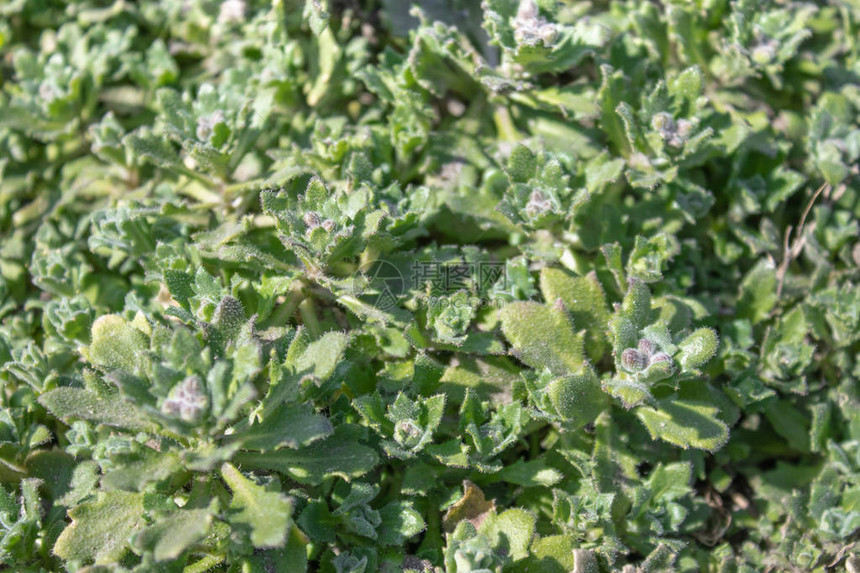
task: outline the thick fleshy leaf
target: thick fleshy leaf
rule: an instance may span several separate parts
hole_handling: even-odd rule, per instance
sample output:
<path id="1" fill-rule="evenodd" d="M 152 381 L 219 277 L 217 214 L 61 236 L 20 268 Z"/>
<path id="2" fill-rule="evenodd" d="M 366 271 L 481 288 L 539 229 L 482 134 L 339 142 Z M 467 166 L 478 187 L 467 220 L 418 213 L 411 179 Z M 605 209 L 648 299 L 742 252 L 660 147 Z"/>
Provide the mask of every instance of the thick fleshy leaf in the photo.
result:
<path id="1" fill-rule="evenodd" d="M 678 346 L 679 353 L 677 359 L 683 370 L 690 370 L 698 368 L 708 362 L 715 354 L 719 345 L 718 337 L 712 329 L 702 328 L 695 331 L 684 339 Z"/>
<path id="2" fill-rule="evenodd" d="M 561 420 L 570 423 L 572 427 L 580 427 L 593 421 L 603 410 L 606 406 L 606 399 L 601 389 L 600 381 L 590 366 L 585 366 L 578 372 L 555 378 L 549 383 L 545 389 L 546 394 Z"/>

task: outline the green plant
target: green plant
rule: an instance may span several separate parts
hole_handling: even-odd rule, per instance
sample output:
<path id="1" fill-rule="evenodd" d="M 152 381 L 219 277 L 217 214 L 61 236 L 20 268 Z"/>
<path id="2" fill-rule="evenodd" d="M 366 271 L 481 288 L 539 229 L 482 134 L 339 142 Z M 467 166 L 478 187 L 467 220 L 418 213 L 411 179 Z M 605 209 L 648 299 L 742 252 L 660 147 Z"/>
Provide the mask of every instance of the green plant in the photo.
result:
<path id="1" fill-rule="evenodd" d="M 19 571 L 269 571 L 380 572 L 819 571 L 860 567 L 854 547 L 860 527 L 860 289 L 860 178 L 860 99 L 857 2 L 577 2 L 541 0 L 427 0 L 412 8 L 392 0 L 206 0 L 130 2 L 16 0 L 0 6 L 0 565 Z"/>

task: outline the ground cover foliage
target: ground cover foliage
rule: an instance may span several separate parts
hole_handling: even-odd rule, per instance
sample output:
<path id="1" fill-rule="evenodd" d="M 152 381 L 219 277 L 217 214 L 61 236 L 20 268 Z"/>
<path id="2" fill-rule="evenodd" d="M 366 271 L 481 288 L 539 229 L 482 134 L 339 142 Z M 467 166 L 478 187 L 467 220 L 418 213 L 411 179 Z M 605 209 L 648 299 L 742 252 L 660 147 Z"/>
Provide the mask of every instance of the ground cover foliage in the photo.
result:
<path id="1" fill-rule="evenodd" d="M 850 0 L 817 3 L 729 1 L 426 0 L 413 9 L 397 0 L 152 1 L 11 0 L 0 7 L 0 564 L 16 571 L 548 572 L 716 572 L 860 570 L 860 363 L 859 219 L 860 211 L 860 4 Z"/>

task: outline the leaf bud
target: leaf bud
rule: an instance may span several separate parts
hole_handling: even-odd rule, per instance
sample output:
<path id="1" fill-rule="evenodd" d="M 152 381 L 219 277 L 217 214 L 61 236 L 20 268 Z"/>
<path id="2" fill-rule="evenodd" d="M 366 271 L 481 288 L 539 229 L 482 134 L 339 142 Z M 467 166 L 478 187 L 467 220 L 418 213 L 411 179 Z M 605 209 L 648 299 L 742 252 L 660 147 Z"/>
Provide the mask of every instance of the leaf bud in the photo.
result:
<path id="1" fill-rule="evenodd" d="M 413 448 L 419 444 L 422 433 L 421 429 L 412 420 L 401 420 L 395 425 L 394 434 L 395 441 L 396 441 L 401 445 L 408 448 Z"/>
<path id="2" fill-rule="evenodd" d="M 303 218 L 304 223 L 308 229 L 313 229 L 319 226 L 321 222 L 320 217 L 314 212 L 306 212 Z"/>
<path id="3" fill-rule="evenodd" d="M 629 347 L 622 352 L 621 361 L 623 366 L 630 371 L 640 371 L 644 369 L 648 366 L 649 361 L 647 356 L 638 350 Z"/>
<path id="4" fill-rule="evenodd" d="M 174 389 L 170 396 L 162 405 L 162 410 L 165 414 L 174 415 L 178 414 L 181 419 L 186 422 L 193 422 L 197 420 L 208 405 L 208 401 L 207 397 L 203 392 L 200 379 L 196 376 L 188 376 Z"/>
<path id="5" fill-rule="evenodd" d="M 650 356 L 654 351 L 654 343 L 650 339 L 644 338 L 639 340 L 638 344 L 638 348 L 640 352 L 646 355 Z"/>

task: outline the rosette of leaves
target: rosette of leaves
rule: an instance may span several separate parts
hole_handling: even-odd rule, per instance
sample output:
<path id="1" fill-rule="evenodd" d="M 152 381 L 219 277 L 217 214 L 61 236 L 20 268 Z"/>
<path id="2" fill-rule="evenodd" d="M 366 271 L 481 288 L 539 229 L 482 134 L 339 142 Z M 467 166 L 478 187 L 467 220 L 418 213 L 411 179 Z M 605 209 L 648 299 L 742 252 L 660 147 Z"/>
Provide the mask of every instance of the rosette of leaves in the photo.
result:
<path id="1" fill-rule="evenodd" d="M 199 177 L 190 166 L 199 168 L 221 180 L 229 180 L 236 175 L 237 168 L 262 131 L 271 107 L 260 100 L 250 101 L 244 95 L 243 85 L 248 78 L 235 77 L 217 85 L 203 84 L 193 98 L 187 92 L 181 94 L 169 88 L 157 90 L 155 105 L 162 123 L 154 131 L 144 130 L 130 134 L 124 140 L 137 156 L 148 159 L 159 166 L 194 177 Z M 187 160 L 174 151 L 173 141 L 179 144 Z"/>
<path id="2" fill-rule="evenodd" d="M 76 23 L 69 22 L 55 30 L 51 30 L 46 38 L 55 48 L 49 51 L 33 50 L 21 46 L 16 50 L 12 60 L 17 81 L 11 99 L 5 107 L 0 123 L 47 141 L 52 141 L 62 136 L 73 136 L 76 130 L 84 130 L 96 110 L 99 90 L 108 82 L 124 75 L 121 64 L 123 55 L 130 51 L 136 28 L 116 29 L 100 24 L 84 29 Z"/>
<path id="3" fill-rule="evenodd" d="M 641 103 L 636 110 L 626 101 L 615 101 L 612 86 L 617 81 L 611 68 L 603 67 L 604 84 L 601 90 L 602 106 L 607 114 L 611 105 L 623 127 L 623 141 L 619 132 L 616 136 L 622 145 L 620 150 L 627 160 L 626 174 L 631 186 L 652 189 L 662 183 L 675 181 L 679 170 L 700 164 L 714 145 L 715 130 L 707 125 L 709 118 L 707 99 L 702 94 L 704 84 L 701 70 L 694 67 L 682 71 L 675 76 L 659 82 L 649 94 L 643 95 Z M 605 118 L 609 128 L 614 118 Z"/>
<path id="4" fill-rule="evenodd" d="M 55 553 L 71 561 L 108 563 L 134 552 L 144 564 L 179 559 L 186 563 L 202 563 L 255 558 L 247 554 L 248 546 L 268 550 L 268 559 L 285 563 L 295 558 L 303 539 L 290 522 L 290 502 L 273 481 L 259 486 L 228 463 L 232 458 L 242 459 L 245 466 L 282 464 L 285 472 L 297 471 L 297 480 L 319 483 L 329 472 L 363 473 L 377 462 L 375 452 L 342 434 L 335 438 L 331 423 L 296 393 L 328 378 L 344 346 L 342 338 L 333 348 L 331 339 L 311 344 L 303 334 L 283 330 L 280 336 L 260 335 L 237 299 L 225 295 L 213 309 L 210 321 L 200 320 L 192 327 L 162 324 L 138 312 L 131 321 L 119 315 L 103 315 L 93 322 L 89 345 L 82 351 L 91 368 L 80 379 L 41 394 L 40 403 L 60 419 L 76 425 L 78 438 L 68 448 L 77 453 L 89 451 L 96 465 L 82 485 L 98 497 L 72 511 L 72 522 L 58 539 Z M 260 375 L 270 379 L 264 400 L 254 403 Z M 109 442 L 95 442 L 92 431 L 105 427 L 114 429 Z M 337 447 L 350 450 L 351 461 L 331 460 Z M 212 472 L 220 466 L 220 476 L 233 493 L 231 499 Z M 73 472 L 85 470 L 68 459 L 61 460 Z M 189 501 L 178 507 L 174 501 L 177 495 Z M 99 470 L 102 486 L 96 487 Z"/>
<path id="5" fill-rule="evenodd" d="M 393 501 L 381 506 L 371 502 L 380 495 L 378 486 L 360 482 L 356 482 L 338 489 L 333 496 L 338 502 L 332 511 L 325 500 L 310 501 L 304 508 L 297 521 L 312 540 L 330 542 L 339 539 L 353 547 L 372 541 L 380 547 L 396 546 L 424 530 L 426 526 L 422 517 L 408 501 Z M 352 570 L 362 564 L 370 570 L 379 566 L 379 557 L 374 550 L 357 548 L 350 553 L 353 558 L 347 571 Z M 322 557 L 322 563 L 344 566 L 346 560 L 328 550 Z"/>
<path id="6" fill-rule="evenodd" d="M 529 553 L 529 547 L 535 534 L 535 517 L 524 510 L 512 509 L 498 514 L 493 510 L 487 511 L 470 519 L 464 519 L 454 523 L 455 527 L 448 535 L 445 551 L 445 566 L 449 571 L 474 573 L 480 571 L 499 572 L 519 560 L 523 560 Z"/>
<path id="7" fill-rule="evenodd" d="M 727 19 L 728 35 L 718 47 L 722 57 L 714 68 L 729 81 L 742 81 L 752 76 L 764 75 L 778 88 L 782 86 L 782 74 L 786 63 L 797 55 L 800 44 L 810 36 L 808 24 L 815 12 L 815 6 L 800 3 L 787 7 L 780 6 L 770 2 L 763 4 L 742 0 L 731 4 L 731 11 Z"/>
<path id="8" fill-rule="evenodd" d="M 858 122 L 857 106 L 859 102 L 853 86 L 844 92 L 829 92 L 823 95 L 810 115 L 808 144 L 812 161 L 828 183 L 835 185 L 839 184 L 848 176 L 851 164 L 855 163 L 860 155 L 860 126 Z"/>
<path id="9" fill-rule="evenodd" d="M 700 379 L 702 367 L 716 354 L 719 339 L 713 329 L 703 328 L 689 331 L 689 319 L 682 315 L 669 317 L 653 308 L 649 288 L 639 279 L 630 279 L 628 291 L 609 322 L 609 332 L 612 342 L 616 373 L 611 379 L 604 382 L 604 389 L 622 402 L 625 408 L 637 408 L 636 413 L 654 438 L 660 438 L 683 447 L 691 446 L 711 450 L 718 449 L 728 438 L 728 427 L 720 418 L 722 396 Z M 676 334 L 670 333 L 669 324 L 680 330 Z"/>
<path id="10" fill-rule="evenodd" d="M 570 190 L 569 179 L 560 161 L 545 152 L 533 153 L 526 145 L 519 144 L 514 147 L 507 160 L 505 171 L 508 179 L 508 183 L 497 209 L 511 221 L 530 229 L 551 228 L 564 225 L 576 213 L 577 207 L 587 199 L 588 195 L 584 189 L 577 191 Z"/>
<path id="11" fill-rule="evenodd" d="M 553 571 L 571 570 L 586 573 L 595 573 L 600 570 L 596 553 L 589 549 L 578 548 L 575 540 L 567 535 L 541 535 L 537 530 L 537 519 L 533 514 L 518 508 L 499 512 L 491 504 L 483 504 L 483 493 L 477 488 L 466 481 L 463 497 L 450 507 L 446 515 L 446 545 L 444 551 L 444 562 L 447 571 L 462 573 L 517 571 L 527 571 L 537 567 L 543 567 Z"/>
<path id="12" fill-rule="evenodd" d="M 547 14 L 543 14 L 541 9 L 545 5 L 534 0 L 493 0 L 486 4 L 484 15 L 484 26 L 490 35 L 491 41 L 502 48 L 502 68 L 508 76 L 514 78 L 519 74 L 534 75 L 545 73 L 559 73 L 575 67 L 582 59 L 600 49 L 608 42 L 610 35 L 609 29 L 598 22 L 585 18 L 572 22 L 561 22 Z"/>
<path id="13" fill-rule="evenodd" d="M 445 396 L 440 394 L 425 399 L 413 401 L 401 392 L 386 409 L 381 397 L 377 394 L 358 397 L 355 402 L 355 406 L 364 419 L 383 438 L 382 447 L 389 456 L 402 459 L 412 458 L 432 442 L 434 432 L 440 424 L 445 407 Z"/>
<path id="14" fill-rule="evenodd" d="M 314 177 L 310 181 L 303 194 L 298 197 L 291 197 L 287 191 L 264 192 L 261 197 L 263 211 L 276 219 L 282 243 L 290 250 L 310 269 L 317 272 L 326 270 L 332 265 L 346 259 L 354 258 L 366 248 L 368 240 L 379 228 L 386 211 L 367 209 L 372 202 L 373 194 L 369 188 L 365 187 L 350 195 L 329 188 L 321 179 Z"/>

